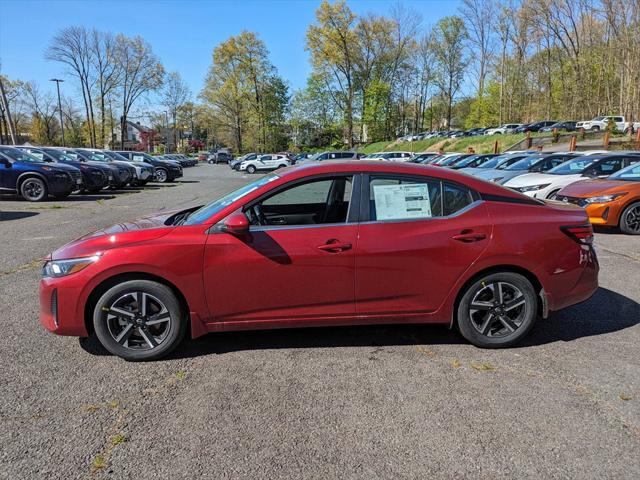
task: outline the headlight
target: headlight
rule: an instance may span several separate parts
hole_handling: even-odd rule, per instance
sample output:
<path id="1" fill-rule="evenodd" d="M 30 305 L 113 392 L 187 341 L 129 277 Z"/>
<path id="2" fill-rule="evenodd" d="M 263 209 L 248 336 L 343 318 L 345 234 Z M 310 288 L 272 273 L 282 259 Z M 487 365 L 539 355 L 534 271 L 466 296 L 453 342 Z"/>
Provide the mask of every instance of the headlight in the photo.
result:
<path id="1" fill-rule="evenodd" d="M 48 277 L 55 278 L 63 277 L 82 270 L 91 264 L 99 260 L 100 256 L 98 254 L 90 257 L 77 258 L 73 259 L 55 260 L 47 261 L 43 267 L 42 272 L 43 279 Z"/>
<path id="2" fill-rule="evenodd" d="M 596 203 L 606 203 L 611 202 L 618 198 L 627 194 L 627 192 L 622 193 L 614 194 L 592 197 L 586 198 L 585 201 L 587 204 Z"/>
<path id="3" fill-rule="evenodd" d="M 541 190 L 549 186 L 551 184 L 541 184 L 537 185 L 534 185 L 522 187 L 518 187 L 517 190 L 521 192 L 524 192 Z"/>

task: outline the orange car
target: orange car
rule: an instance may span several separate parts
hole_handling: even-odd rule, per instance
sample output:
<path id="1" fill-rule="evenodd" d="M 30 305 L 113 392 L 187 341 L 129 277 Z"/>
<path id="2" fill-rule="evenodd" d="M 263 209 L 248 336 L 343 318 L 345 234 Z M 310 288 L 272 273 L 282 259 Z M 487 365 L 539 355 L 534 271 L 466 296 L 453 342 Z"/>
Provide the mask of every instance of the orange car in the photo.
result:
<path id="1" fill-rule="evenodd" d="M 623 233 L 640 235 L 640 163 L 635 163 L 604 179 L 586 180 L 573 183 L 565 187 L 556 194 L 555 200 L 576 204 L 585 208 L 592 224 L 613 227 L 618 226 Z"/>

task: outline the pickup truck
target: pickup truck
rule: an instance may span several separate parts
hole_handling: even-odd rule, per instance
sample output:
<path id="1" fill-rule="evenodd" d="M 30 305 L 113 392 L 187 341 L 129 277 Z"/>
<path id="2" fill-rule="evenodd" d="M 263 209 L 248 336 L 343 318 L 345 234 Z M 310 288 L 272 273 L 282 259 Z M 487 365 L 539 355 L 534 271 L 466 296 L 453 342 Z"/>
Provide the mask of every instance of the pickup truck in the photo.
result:
<path id="1" fill-rule="evenodd" d="M 591 120 L 577 122 L 576 129 L 583 129 L 586 131 L 594 131 L 605 130 L 608 126 L 611 119 L 615 123 L 617 130 L 621 132 L 628 133 L 631 125 L 630 122 L 627 122 L 624 116 L 598 116 Z M 634 131 L 640 128 L 640 122 L 634 122 L 633 127 Z"/>

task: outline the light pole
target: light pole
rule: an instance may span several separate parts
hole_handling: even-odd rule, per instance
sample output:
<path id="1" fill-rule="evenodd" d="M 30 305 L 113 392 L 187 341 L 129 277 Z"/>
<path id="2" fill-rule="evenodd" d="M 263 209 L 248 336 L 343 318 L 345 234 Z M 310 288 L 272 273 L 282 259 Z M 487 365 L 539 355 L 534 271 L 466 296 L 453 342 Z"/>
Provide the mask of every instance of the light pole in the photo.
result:
<path id="1" fill-rule="evenodd" d="M 50 81 L 56 82 L 57 87 L 58 105 L 60 122 L 61 130 L 62 142 L 62 146 L 65 146 L 64 133 L 63 117 L 62 112 L 61 105 L 60 86 L 60 82 L 65 82 L 63 81 L 65 80 L 53 78 L 55 79 L 50 79 Z"/>

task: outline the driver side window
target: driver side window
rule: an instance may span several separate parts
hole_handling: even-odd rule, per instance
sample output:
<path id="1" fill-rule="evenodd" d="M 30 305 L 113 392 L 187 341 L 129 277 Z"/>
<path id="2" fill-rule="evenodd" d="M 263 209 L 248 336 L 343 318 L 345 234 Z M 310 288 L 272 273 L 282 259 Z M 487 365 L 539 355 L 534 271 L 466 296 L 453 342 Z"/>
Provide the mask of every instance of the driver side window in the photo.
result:
<path id="1" fill-rule="evenodd" d="M 353 176 L 339 176 L 341 177 L 324 178 L 295 185 L 280 191 L 258 203 L 250 206 L 244 210 L 252 226 L 288 226 L 345 223 L 347 222 L 353 182 Z"/>

